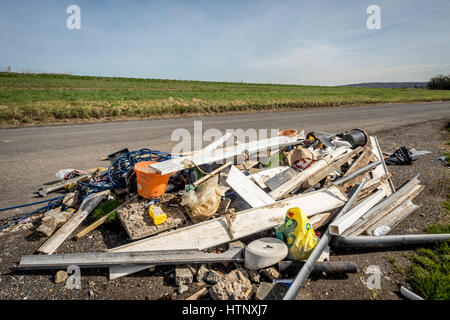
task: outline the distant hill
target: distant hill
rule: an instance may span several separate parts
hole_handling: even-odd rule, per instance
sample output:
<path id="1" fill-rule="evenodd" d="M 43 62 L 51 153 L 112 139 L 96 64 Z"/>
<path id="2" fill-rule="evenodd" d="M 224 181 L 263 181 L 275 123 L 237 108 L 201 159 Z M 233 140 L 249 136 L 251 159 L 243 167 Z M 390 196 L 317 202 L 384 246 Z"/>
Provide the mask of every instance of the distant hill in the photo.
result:
<path id="1" fill-rule="evenodd" d="M 403 89 L 425 89 L 427 85 L 427 82 L 370 82 L 368 83 L 350 84 L 346 85 L 342 85 L 342 86 L 347 87 L 351 87 L 372 88 L 382 88 Z"/>

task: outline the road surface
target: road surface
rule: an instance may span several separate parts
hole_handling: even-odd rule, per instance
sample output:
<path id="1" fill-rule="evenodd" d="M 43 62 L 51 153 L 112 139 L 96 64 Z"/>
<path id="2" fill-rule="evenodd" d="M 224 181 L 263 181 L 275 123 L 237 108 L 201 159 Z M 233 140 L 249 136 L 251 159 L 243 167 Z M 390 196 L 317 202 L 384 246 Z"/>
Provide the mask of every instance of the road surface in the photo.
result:
<path id="1" fill-rule="evenodd" d="M 0 208 L 37 201 L 41 198 L 34 193 L 45 183 L 56 180 L 55 172 L 60 169 L 68 168 L 87 169 L 98 166 L 107 166 L 108 162 L 99 161 L 102 157 L 124 148 L 135 150 L 145 147 L 168 152 L 178 142 L 170 142 L 172 133 L 177 128 L 185 128 L 192 132 L 194 120 L 202 120 L 202 129 L 216 128 L 225 133 L 225 129 L 248 128 L 263 129 L 303 129 L 307 132 L 312 131 L 341 132 L 355 128 L 361 128 L 371 133 L 381 130 L 394 128 L 416 123 L 441 119 L 450 119 L 450 102 L 443 103 L 382 105 L 338 108 L 326 108 L 279 112 L 269 112 L 153 120 L 133 121 L 57 126 L 51 126 L 5 129 L 0 129 Z M 0 220 L 8 216 L 28 212 L 30 208 L 0 212 Z M 51 194 L 47 198 L 55 196 Z"/>

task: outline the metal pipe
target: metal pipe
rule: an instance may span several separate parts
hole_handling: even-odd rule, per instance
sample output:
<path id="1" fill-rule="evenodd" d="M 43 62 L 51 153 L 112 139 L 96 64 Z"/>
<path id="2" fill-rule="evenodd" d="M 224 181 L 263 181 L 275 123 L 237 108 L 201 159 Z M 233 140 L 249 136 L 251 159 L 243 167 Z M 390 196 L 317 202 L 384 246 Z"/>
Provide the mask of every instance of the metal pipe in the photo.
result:
<path id="1" fill-rule="evenodd" d="M 422 234 L 418 235 L 400 235 L 378 236 L 358 236 L 352 237 L 334 236 L 330 244 L 334 247 L 344 249 L 352 249 L 359 248 L 370 249 L 387 248 L 408 245 L 418 245 L 427 244 L 450 240 L 450 234 Z"/>
<path id="2" fill-rule="evenodd" d="M 424 300 L 423 298 L 413 292 L 402 286 L 401 286 L 400 290 L 402 295 L 408 299 L 411 300 Z"/>
<path id="3" fill-rule="evenodd" d="M 311 273 L 313 269 L 315 264 L 318 260 L 320 256 L 327 246 L 330 241 L 332 237 L 328 229 L 323 235 L 311 254 L 300 271 L 289 289 L 283 299 L 284 300 L 294 300 L 298 292 L 304 284 L 306 280 Z M 367 180 L 365 177 L 359 185 L 357 189 L 349 200 L 341 210 L 335 219 L 337 219 L 348 211 L 356 200 L 359 194 Z"/>
<path id="4" fill-rule="evenodd" d="M 313 266 L 312 274 L 321 274 L 324 272 L 327 274 L 336 274 L 353 273 L 357 273 L 357 264 L 354 262 L 346 261 L 342 262 L 334 261 L 329 261 L 327 262 L 318 262 Z M 278 263 L 279 271 L 289 274 L 293 273 L 298 274 L 302 267 L 304 266 L 305 262 L 299 261 L 281 261 Z"/>
<path id="5" fill-rule="evenodd" d="M 341 178 L 331 183 L 331 185 L 340 185 L 360 175 L 369 171 L 380 164 L 381 164 L 381 160 L 378 160 L 360 169 L 355 171 L 347 176 Z"/>

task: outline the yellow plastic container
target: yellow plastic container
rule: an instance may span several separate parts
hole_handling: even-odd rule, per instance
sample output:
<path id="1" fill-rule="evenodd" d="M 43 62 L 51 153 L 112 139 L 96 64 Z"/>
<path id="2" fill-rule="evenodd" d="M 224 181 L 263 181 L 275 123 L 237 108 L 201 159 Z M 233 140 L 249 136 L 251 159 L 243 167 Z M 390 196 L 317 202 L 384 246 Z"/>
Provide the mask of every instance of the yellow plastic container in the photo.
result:
<path id="1" fill-rule="evenodd" d="M 167 217 L 165 213 L 162 211 L 161 207 L 155 205 L 156 203 L 156 201 L 151 201 L 148 208 L 150 217 L 151 217 L 155 225 L 158 225 L 163 223 L 167 221 Z"/>

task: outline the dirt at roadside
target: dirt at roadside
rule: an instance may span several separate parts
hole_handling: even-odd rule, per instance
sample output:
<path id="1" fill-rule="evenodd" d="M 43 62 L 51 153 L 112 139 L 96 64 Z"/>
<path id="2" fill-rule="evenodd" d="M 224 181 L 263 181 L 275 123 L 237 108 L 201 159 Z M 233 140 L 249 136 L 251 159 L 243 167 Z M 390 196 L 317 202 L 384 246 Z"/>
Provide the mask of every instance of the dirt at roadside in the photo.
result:
<path id="1" fill-rule="evenodd" d="M 115 280 L 109 281 L 106 269 L 82 270 L 81 290 L 68 290 L 64 283 L 54 284 L 55 271 L 10 272 L 9 267 L 19 261 L 22 255 L 31 254 L 44 242 L 46 238 L 37 238 L 32 230 L 20 230 L 0 235 L 0 299 L 168 299 L 172 298 L 184 299 L 202 288 L 195 282 L 189 285 L 189 290 L 180 295 L 173 295 L 177 288 L 173 275 L 173 267 L 166 266 L 158 267 L 154 270 L 147 270 Z M 409 166 L 389 166 L 395 188 L 399 187 L 419 172 L 419 179 L 425 188 L 413 202 L 422 206 L 397 226 L 390 234 L 407 234 L 422 233 L 425 226 L 443 220 L 445 215 L 441 207 L 449 182 L 448 170 L 439 159 L 447 139 L 446 121 L 434 121 L 378 132 L 371 132 L 370 128 L 364 128 L 372 135 L 376 135 L 384 152 L 392 152 L 402 145 L 419 150 L 427 150 L 433 152 L 422 157 Z M 406 267 L 410 263 L 406 256 L 412 251 L 380 251 L 376 252 L 354 254 L 344 253 L 330 255 L 332 261 L 355 261 L 358 266 L 358 273 L 332 278 L 323 278 L 311 277 L 297 297 L 304 299 L 403 299 L 399 294 L 399 285 L 405 282 L 397 267 Z M 67 239 L 58 249 L 56 253 L 96 252 L 127 243 L 127 235 L 118 222 L 104 225 L 81 240 Z M 368 266 L 377 265 L 381 272 L 381 290 L 370 290 L 362 283 L 370 277 L 364 272 Z M 90 217 L 72 234 L 75 234 L 94 220 Z"/>

